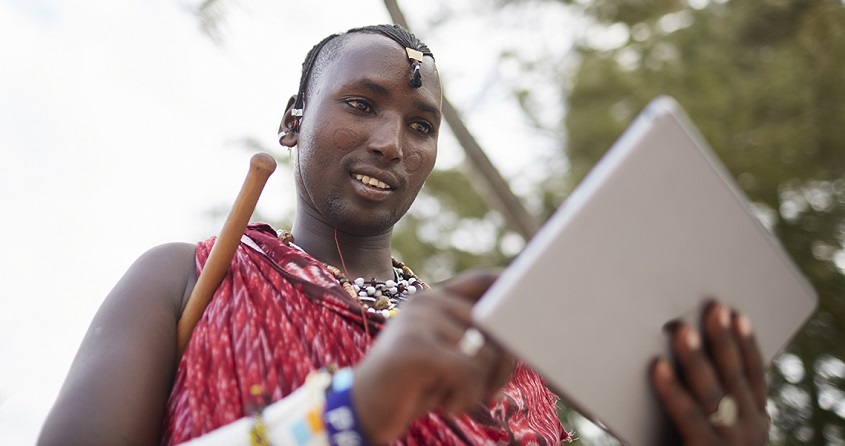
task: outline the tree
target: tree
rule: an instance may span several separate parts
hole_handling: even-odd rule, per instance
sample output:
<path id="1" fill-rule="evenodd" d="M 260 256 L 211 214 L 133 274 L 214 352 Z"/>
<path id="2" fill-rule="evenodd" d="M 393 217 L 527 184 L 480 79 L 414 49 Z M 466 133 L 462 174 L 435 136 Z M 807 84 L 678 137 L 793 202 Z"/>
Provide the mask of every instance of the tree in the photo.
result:
<path id="1" fill-rule="evenodd" d="M 627 34 L 622 44 L 606 49 L 583 43 L 579 49 L 580 61 L 571 89 L 561 88 L 561 96 L 570 106 L 564 122 L 568 137 L 564 148 L 573 168 L 569 184 L 576 184 L 648 101 L 659 94 L 670 94 L 679 99 L 776 235 L 817 289 L 821 308 L 788 348 L 771 373 L 772 444 L 839 444 L 843 441 L 845 348 L 842 343 L 845 320 L 845 250 L 845 169 L 845 77 L 845 8 L 840 1 L 809 0 L 696 2 L 698 9 L 680 1 L 647 2 L 598 0 L 581 10 L 598 24 L 595 31 Z"/>

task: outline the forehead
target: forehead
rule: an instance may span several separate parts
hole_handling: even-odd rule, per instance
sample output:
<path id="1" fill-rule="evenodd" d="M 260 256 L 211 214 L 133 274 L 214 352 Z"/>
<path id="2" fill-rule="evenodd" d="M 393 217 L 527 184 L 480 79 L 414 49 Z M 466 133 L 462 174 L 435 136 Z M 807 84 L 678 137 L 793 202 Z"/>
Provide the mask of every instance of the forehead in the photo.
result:
<path id="1" fill-rule="evenodd" d="M 324 91 L 334 86 L 340 86 L 357 82 L 364 79 L 373 80 L 399 88 L 405 93 L 420 94 L 429 97 L 440 108 L 440 82 L 433 58 L 425 56 L 421 65 L 422 85 L 419 89 L 410 86 L 412 70 L 405 48 L 398 43 L 383 35 L 359 32 L 342 35 L 338 47 L 319 56 L 326 59 L 317 62 L 323 67 L 314 83 L 315 90 Z"/>

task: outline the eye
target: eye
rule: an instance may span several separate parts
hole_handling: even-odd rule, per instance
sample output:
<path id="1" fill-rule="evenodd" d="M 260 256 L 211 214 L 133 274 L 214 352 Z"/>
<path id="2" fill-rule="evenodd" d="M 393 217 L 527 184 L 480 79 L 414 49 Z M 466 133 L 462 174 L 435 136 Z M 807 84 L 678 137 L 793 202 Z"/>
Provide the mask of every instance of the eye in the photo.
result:
<path id="1" fill-rule="evenodd" d="M 361 99 L 356 98 L 352 98 L 345 101 L 347 105 L 348 105 L 359 111 L 364 112 L 371 112 L 372 108 L 370 104 L 366 101 Z"/>
<path id="2" fill-rule="evenodd" d="M 422 121 L 411 122 L 410 126 L 412 129 L 422 134 L 430 134 L 433 129 L 429 123 Z"/>

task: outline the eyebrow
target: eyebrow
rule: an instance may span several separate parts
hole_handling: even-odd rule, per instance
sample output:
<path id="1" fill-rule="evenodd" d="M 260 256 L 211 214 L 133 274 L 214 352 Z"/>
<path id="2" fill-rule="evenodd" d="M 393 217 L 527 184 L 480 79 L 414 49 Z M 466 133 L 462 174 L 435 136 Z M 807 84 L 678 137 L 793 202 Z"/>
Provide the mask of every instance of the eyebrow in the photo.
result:
<path id="1" fill-rule="evenodd" d="M 420 101 L 415 101 L 414 106 L 424 112 L 432 114 L 438 121 L 441 119 L 441 112 L 439 108 L 428 103 Z"/>
<path id="2" fill-rule="evenodd" d="M 359 80 L 356 84 L 377 94 L 383 96 L 389 96 L 390 93 L 388 89 L 374 80 L 367 78 Z M 417 100 L 413 103 L 414 107 L 425 113 L 432 114 L 437 120 L 441 120 L 441 112 L 439 108 L 427 102 Z"/>
<path id="3" fill-rule="evenodd" d="M 390 95 L 388 89 L 383 86 L 375 81 L 370 79 L 366 78 L 361 80 L 357 84 L 362 87 L 370 90 L 377 94 L 384 96 Z"/>

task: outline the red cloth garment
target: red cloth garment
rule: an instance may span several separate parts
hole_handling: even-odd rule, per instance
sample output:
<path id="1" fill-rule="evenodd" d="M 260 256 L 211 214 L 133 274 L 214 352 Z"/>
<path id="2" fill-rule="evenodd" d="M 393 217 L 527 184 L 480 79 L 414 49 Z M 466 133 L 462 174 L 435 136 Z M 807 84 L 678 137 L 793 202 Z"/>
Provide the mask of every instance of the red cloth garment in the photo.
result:
<path id="1" fill-rule="evenodd" d="M 367 314 L 365 319 L 360 306 L 339 284 L 325 266 L 305 253 L 282 243 L 268 225 L 252 224 L 245 232 L 265 253 L 260 252 L 243 243 L 238 247 L 229 270 L 195 329 L 179 365 L 164 419 L 163 445 L 177 444 L 199 436 L 250 414 L 251 409 L 263 404 L 262 396 L 250 396 L 250 388 L 258 384 L 271 403 L 282 399 L 303 384 L 309 373 L 327 366 L 341 367 L 354 366 L 362 359 L 385 321 L 380 315 Z M 405 436 L 392 444 L 397 445 L 467 444 L 552 445 L 572 440 L 557 418 L 557 397 L 547 390 L 539 376 L 529 368 L 519 364 L 504 391 L 504 398 L 488 407 L 480 406 L 469 414 L 453 417 L 431 413 L 413 422 Z M 197 244 L 197 268 L 202 269 L 214 242 L 214 238 Z"/>

